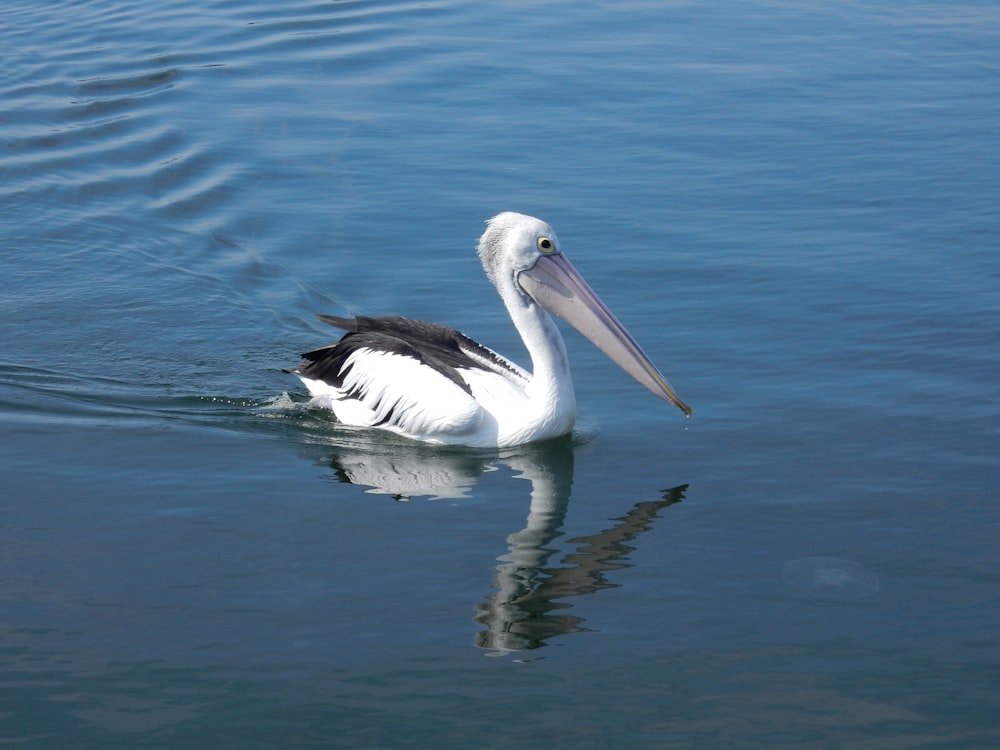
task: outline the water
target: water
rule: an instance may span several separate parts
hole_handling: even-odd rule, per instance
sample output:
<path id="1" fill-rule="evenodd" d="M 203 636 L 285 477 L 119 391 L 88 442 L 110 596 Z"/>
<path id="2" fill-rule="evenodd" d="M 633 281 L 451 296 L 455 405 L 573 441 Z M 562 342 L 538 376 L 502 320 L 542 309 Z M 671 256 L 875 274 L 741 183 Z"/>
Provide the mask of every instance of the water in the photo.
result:
<path id="1" fill-rule="evenodd" d="M 94 3 L 4 4 L 0 77 L 0 319 L 0 520 L 0 739 L 24 747 L 912 747 L 982 748 L 998 744 L 998 456 L 1000 121 L 1000 19 L 989 3 L 460 4 L 454 2 Z M 582 416 L 574 438 L 502 452 L 441 452 L 331 425 L 281 369 L 332 335 L 312 313 L 400 313 L 450 324 L 523 362 L 520 345 L 472 252 L 484 219 L 506 208 L 537 214 L 554 225 L 568 254 L 695 409 L 690 421 L 642 390 L 572 331 L 567 333 Z"/>

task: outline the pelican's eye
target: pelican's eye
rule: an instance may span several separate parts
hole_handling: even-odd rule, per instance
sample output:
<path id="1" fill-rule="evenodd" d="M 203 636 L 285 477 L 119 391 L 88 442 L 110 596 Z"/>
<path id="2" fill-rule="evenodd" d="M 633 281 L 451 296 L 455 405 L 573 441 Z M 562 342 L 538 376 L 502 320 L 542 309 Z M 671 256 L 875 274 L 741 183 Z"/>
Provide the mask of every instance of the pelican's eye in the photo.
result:
<path id="1" fill-rule="evenodd" d="M 555 251 L 555 246 L 551 239 L 547 237 L 538 237 L 536 244 L 537 248 L 543 253 L 551 253 Z"/>

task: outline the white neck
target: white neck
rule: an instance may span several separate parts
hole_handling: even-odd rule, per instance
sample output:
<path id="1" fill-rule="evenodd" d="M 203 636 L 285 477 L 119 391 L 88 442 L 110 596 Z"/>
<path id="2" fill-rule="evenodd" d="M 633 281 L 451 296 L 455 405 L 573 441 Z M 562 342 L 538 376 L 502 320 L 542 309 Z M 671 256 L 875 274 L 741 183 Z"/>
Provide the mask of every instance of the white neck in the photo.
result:
<path id="1" fill-rule="evenodd" d="M 527 299 L 517 290 L 509 287 L 500 290 L 501 296 L 531 358 L 532 377 L 525 393 L 547 419 L 569 418 L 571 425 L 575 414 L 575 397 L 565 344 L 553 318 L 536 303 Z"/>

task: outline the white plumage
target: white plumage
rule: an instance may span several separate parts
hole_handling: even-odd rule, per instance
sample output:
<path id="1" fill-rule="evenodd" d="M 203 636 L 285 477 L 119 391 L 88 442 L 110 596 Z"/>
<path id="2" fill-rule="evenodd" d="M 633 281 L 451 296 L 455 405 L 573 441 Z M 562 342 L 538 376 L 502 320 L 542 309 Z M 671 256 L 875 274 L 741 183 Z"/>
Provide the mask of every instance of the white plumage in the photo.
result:
<path id="1" fill-rule="evenodd" d="M 527 371 L 451 328 L 398 317 L 348 319 L 322 315 L 320 319 L 348 331 L 339 342 L 304 354 L 302 364 L 292 371 L 306 384 L 316 404 L 330 409 L 339 421 L 349 425 L 384 429 L 425 442 L 483 447 L 510 446 L 567 434 L 573 429 L 576 406 L 564 342 L 549 312 L 568 321 L 651 391 L 691 414 L 647 356 L 561 253 L 554 231 L 544 222 L 522 214 L 502 213 L 490 220 L 477 248 L 487 274 L 494 283 L 530 355 L 532 368 Z"/>

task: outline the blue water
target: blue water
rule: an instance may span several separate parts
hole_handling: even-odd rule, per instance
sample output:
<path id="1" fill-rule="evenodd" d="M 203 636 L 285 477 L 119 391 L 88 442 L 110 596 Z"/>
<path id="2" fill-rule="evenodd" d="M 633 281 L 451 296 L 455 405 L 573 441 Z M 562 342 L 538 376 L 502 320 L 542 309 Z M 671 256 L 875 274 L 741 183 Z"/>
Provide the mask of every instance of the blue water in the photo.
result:
<path id="1" fill-rule="evenodd" d="M 0 741 L 19 747 L 669 748 L 716 747 L 984 748 L 1000 745 L 1000 556 L 997 551 L 1000 435 L 1000 16 L 991 3 L 753 3 L 161 2 L 3 3 L 0 94 Z M 691 420 L 650 396 L 572 330 L 567 332 L 581 417 L 574 437 L 500 453 L 441 451 L 334 426 L 282 369 L 332 336 L 312 313 L 402 314 L 447 323 L 524 363 L 523 350 L 473 251 L 484 220 L 502 210 L 522 210 L 551 222 L 569 256 L 695 410 Z"/>

